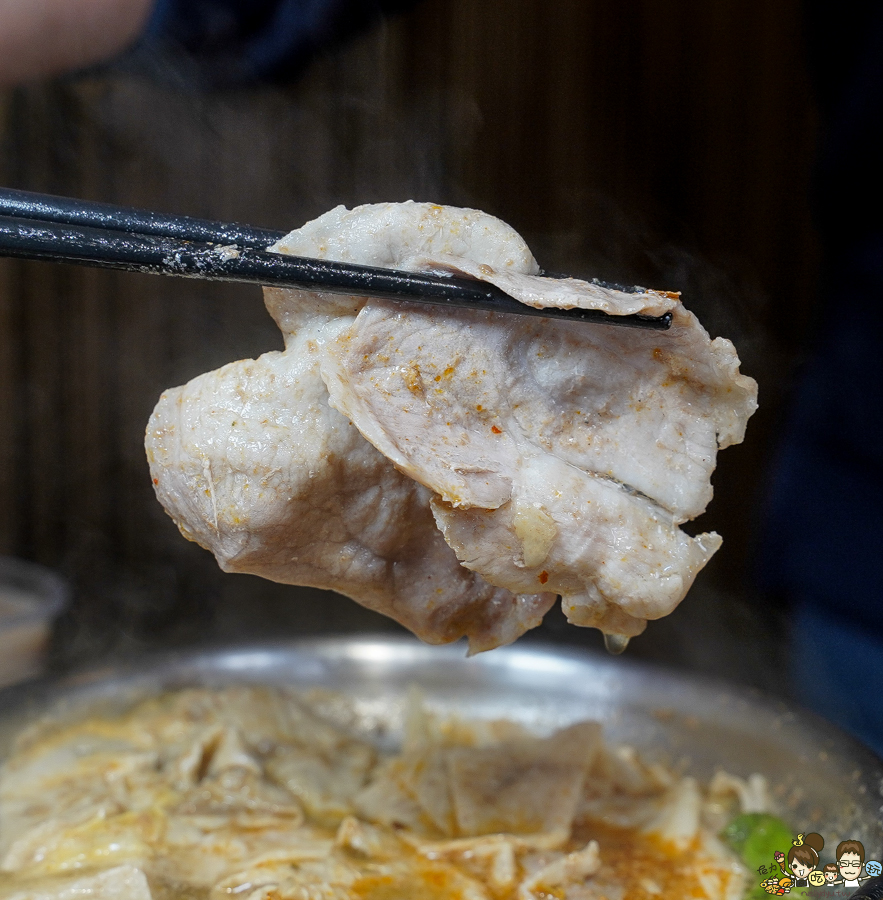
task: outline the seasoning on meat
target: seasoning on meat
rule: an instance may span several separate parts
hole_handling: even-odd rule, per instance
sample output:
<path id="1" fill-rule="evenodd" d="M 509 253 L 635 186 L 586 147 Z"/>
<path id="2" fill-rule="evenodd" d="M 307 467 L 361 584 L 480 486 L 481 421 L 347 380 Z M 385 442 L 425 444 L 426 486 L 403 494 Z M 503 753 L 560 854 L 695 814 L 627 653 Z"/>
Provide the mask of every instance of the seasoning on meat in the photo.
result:
<path id="1" fill-rule="evenodd" d="M 742 440 L 747 420 L 756 408 L 756 383 L 739 372 L 739 359 L 730 341 L 711 338 L 673 294 L 654 291 L 626 293 L 579 280 L 543 278 L 524 241 L 507 225 L 481 212 L 414 203 L 337 208 L 287 236 L 273 248 L 279 252 L 410 270 L 458 272 L 493 282 L 526 304 L 600 308 L 612 314 L 672 312 L 673 328 L 663 333 L 268 289 L 267 306 L 285 336 L 286 350 L 230 365 L 163 394 L 148 427 L 147 448 L 157 496 L 185 535 L 213 551 L 224 570 L 255 573 L 282 582 L 333 588 L 400 621 L 426 641 L 439 644 L 467 635 L 472 653 L 510 642 L 539 622 L 558 594 L 569 621 L 627 638 L 673 610 L 721 542 L 716 533 L 689 536 L 678 526 L 702 513 L 713 495 L 710 481 L 719 449 Z"/>

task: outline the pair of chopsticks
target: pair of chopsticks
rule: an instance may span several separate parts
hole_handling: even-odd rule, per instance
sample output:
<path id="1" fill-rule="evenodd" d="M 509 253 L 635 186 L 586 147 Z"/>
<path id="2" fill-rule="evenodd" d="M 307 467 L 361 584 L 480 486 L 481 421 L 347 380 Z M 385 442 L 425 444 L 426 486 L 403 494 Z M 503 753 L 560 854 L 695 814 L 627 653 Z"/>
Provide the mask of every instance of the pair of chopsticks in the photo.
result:
<path id="1" fill-rule="evenodd" d="M 643 315 L 615 316 L 596 310 L 544 308 L 538 309 L 520 303 L 492 284 L 465 278 L 406 272 L 267 252 L 266 248 L 284 236 L 285 232 L 180 216 L 163 215 L 156 212 L 9 189 L 0 189 L 0 256 L 52 261 L 155 274 L 257 284 L 405 301 L 417 301 L 453 307 L 663 330 L 671 325 L 671 313 L 658 317 Z M 601 286 L 631 292 L 641 290 L 596 282 Z"/>

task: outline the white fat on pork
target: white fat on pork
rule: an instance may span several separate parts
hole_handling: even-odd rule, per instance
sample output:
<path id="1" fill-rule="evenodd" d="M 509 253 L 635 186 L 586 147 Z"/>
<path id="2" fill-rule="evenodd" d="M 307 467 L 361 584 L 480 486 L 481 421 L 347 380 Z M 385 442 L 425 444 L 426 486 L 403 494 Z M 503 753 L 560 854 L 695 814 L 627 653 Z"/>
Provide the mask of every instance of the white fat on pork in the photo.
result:
<path id="1" fill-rule="evenodd" d="M 672 293 L 652 291 L 627 292 L 580 280 L 544 278 L 524 241 L 506 224 L 482 212 L 409 202 L 334 209 L 273 245 L 276 252 L 415 271 L 454 272 L 493 282 L 527 305 L 599 308 L 614 315 L 673 313 L 673 327 L 666 333 L 268 289 L 266 304 L 284 334 L 287 350 L 225 367 L 163 395 L 148 428 L 147 449 L 158 497 L 184 534 L 213 551 L 222 567 L 286 582 L 333 588 L 404 623 L 426 641 L 445 642 L 467 634 L 473 652 L 509 642 L 538 623 L 558 593 L 569 621 L 629 637 L 674 609 L 721 541 L 715 533 L 688 537 L 678 526 L 702 513 L 709 501 L 718 448 L 739 442 L 756 404 L 756 383 L 739 373 L 739 360 L 730 341 L 711 338 Z"/>

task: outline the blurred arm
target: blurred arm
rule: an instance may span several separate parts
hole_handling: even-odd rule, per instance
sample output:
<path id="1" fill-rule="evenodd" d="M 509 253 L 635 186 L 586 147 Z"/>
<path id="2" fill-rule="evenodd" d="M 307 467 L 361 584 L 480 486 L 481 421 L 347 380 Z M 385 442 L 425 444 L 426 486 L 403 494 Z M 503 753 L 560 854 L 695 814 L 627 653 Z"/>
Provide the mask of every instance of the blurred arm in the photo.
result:
<path id="1" fill-rule="evenodd" d="M 145 26 L 154 0 L 0 0 L 0 86 L 7 86 L 82 68 L 114 57 L 136 42 Z"/>

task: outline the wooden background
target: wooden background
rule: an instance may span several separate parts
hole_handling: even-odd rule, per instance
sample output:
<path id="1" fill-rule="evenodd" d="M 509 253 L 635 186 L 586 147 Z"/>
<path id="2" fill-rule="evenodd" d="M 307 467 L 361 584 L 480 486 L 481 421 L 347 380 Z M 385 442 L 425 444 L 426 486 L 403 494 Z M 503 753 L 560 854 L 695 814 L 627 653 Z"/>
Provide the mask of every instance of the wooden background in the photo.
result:
<path id="1" fill-rule="evenodd" d="M 761 407 L 744 446 L 723 453 L 713 505 L 701 524 L 724 534 L 725 546 L 677 615 L 632 644 L 634 653 L 767 684 L 779 678 L 774 649 L 753 639 L 765 630 L 747 574 L 764 478 L 814 305 L 816 251 L 807 202 L 816 120 L 803 57 L 798 0 L 623 0 L 428 0 L 315 61 L 296 85 L 207 94 L 117 71 L 19 89 L 0 99 L 0 180 L 7 185 L 282 228 L 294 227 L 334 205 L 413 198 L 485 208 L 522 230 L 545 268 L 681 290 L 711 329 L 735 339 L 746 371 L 761 382 Z M 393 627 L 341 598 L 219 573 L 208 554 L 183 540 L 153 498 L 142 447 L 144 426 L 160 391 L 215 366 L 282 346 L 256 290 L 6 260 L 0 268 L 0 550 L 61 569 L 77 587 L 77 602 L 58 632 L 61 662 L 116 650 L 216 637 Z M 598 639 L 551 616 L 543 635 L 594 645 Z"/>

